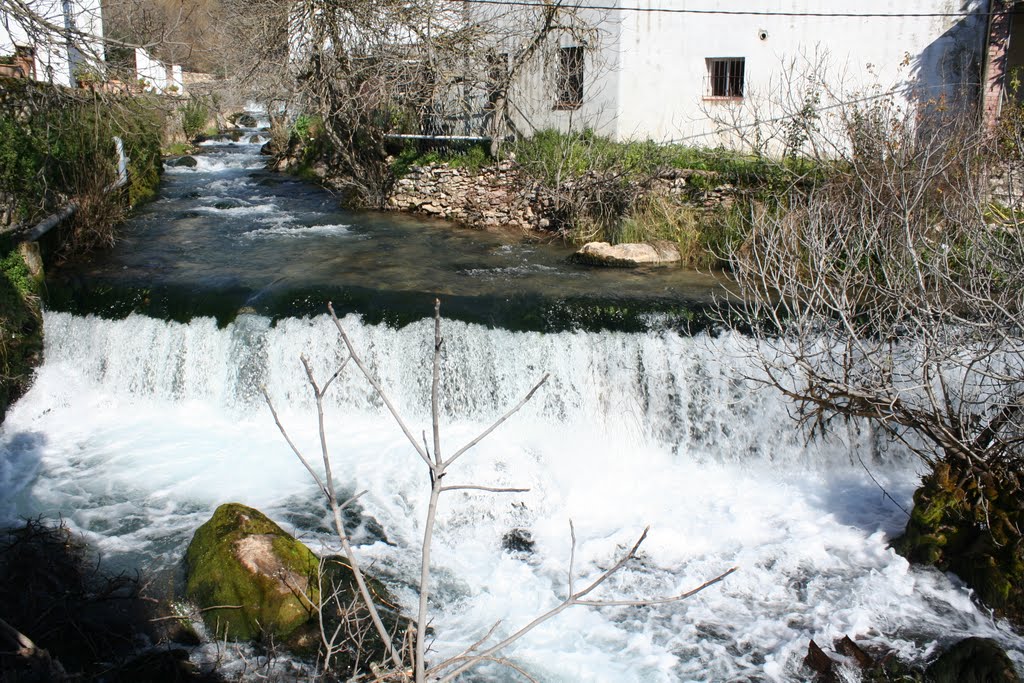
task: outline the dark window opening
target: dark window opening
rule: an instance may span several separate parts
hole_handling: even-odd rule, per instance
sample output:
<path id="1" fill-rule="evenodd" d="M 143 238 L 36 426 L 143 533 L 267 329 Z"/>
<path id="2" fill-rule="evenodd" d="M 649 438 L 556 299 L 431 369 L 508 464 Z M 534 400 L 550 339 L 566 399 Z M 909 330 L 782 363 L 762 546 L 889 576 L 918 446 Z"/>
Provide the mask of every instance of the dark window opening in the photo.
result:
<path id="1" fill-rule="evenodd" d="M 735 98 L 742 98 L 744 94 L 745 68 L 745 58 L 706 58 L 709 85 L 708 90 L 708 96 L 712 97 Z"/>
<path id="2" fill-rule="evenodd" d="M 562 47 L 559 51 L 559 67 L 557 85 L 557 94 L 556 109 L 575 109 L 582 105 L 583 97 L 584 67 L 584 47 Z"/>

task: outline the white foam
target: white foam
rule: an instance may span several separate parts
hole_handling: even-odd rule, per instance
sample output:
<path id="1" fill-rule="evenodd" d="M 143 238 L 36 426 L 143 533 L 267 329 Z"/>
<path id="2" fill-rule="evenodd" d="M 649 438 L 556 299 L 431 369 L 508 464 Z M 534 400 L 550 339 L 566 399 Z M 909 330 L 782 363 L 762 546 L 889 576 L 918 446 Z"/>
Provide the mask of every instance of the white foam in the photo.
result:
<path id="1" fill-rule="evenodd" d="M 674 334 L 512 333 L 456 323 L 445 323 L 444 452 L 451 453 L 523 395 L 543 371 L 552 377 L 533 402 L 456 465 L 450 482 L 528 487 L 523 494 L 452 493 L 442 502 L 434 549 L 434 587 L 441 605 L 433 617 L 438 655 L 460 651 L 501 620 L 498 633 L 507 635 L 559 601 L 565 592 L 570 518 L 575 522 L 577 586 L 594 577 L 651 525 L 639 562 L 597 595 L 607 597 L 657 596 L 685 591 L 735 565 L 739 572 L 686 602 L 653 608 L 572 609 L 525 637 L 507 654 L 541 681 L 795 680 L 810 637 L 824 645 L 847 633 L 919 658 L 943 641 L 969 634 L 996 637 L 1020 662 L 1024 642 L 973 606 L 965 589 L 937 572 L 912 567 L 885 546 L 906 520 L 870 481 L 850 454 L 857 449 L 889 492 L 906 505 L 917 481 L 913 460 L 873 457 L 874 434 L 857 425 L 827 442 L 803 443 L 775 395 L 736 379 L 738 339 L 685 338 Z M 279 321 L 244 315 L 222 330 L 210 319 L 177 325 L 134 315 L 120 322 L 46 312 L 46 360 L 32 389 L 10 412 L 1 435 L 2 516 L 60 512 L 109 554 L 172 566 L 192 533 L 219 503 L 236 500 L 257 506 L 287 526 L 295 513 L 325 519 L 315 488 L 278 433 L 258 391 L 264 385 L 301 450 L 317 455 L 315 412 L 298 354 L 305 353 L 321 378 L 331 374 L 342 358 L 332 324 L 324 317 Z M 363 545 L 359 551 L 390 579 L 402 602 L 410 608 L 428 486 L 422 465 L 364 382 L 346 371 L 328 397 L 327 414 L 335 472 L 343 490 L 368 490 L 360 503 L 385 528 L 389 541 Z M 417 435 L 428 423 L 430 321 L 398 329 L 363 324 L 350 316 L 343 323 Z M 501 537 L 514 526 L 530 529 L 536 552 L 518 557 L 502 550 Z M 330 542 L 306 521 L 296 531 L 317 548 Z M 481 674 L 489 680 L 519 680 L 497 667 Z"/>
<path id="2" fill-rule="evenodd" d="M 205 154 L 192 157 L 197 163 L 195 167 L 181 166 L 171 166 L 166 168 L 165 172 L 173 174 L 198 173 L 219 173 L 227 171 L 250 170 L 264 169 L 265 163 L 259 156 L 252 154 L 213 155 Z"/>
<path id="3" fill-rule="evenodd" d="M 197 206 L 194 210 L 198 212 L 217 215 L 244 216 L 267 214 L 281 211 L 274 203 L 264 203 L 262 204 L 246 205 L 221 208 L 214 206 Z"/>
<path id="4" fill-rule="evenodd" d="M 289 237 L 298 238 L 318 236 L 334 236 L 350 234 L 350 226 L 345 224 L 333 224 L 306 226 L 292 226 L 295 218 L 286 218 L 279 221 L 272 227 L 258 229 L 246 232 L 242 236 L 248 239 L 258 239 L 272 237 Z"/>

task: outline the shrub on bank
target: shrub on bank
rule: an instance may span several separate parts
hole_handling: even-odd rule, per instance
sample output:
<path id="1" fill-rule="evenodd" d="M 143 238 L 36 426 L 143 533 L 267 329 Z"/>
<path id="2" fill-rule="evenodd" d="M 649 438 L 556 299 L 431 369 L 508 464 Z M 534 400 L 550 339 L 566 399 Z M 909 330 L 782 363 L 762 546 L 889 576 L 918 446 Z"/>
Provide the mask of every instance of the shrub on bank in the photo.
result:
<path id="1" fill-rule="evenodd" d="M 0 105 L 0 193 L 5 194 L 14 205 L 15 222 L 27 224 L 40 219 L 72 199 L 101 190 L 117 178 L 117 160 L 113 136 L 122 138 L 129 161 L 128 202 L 133 205 L 152 198 L 159 183 L 160 161 L 160 133 L 163 116 L 159 101 L 151 97 L 134 98 L 79 90 L 69 90 L 31 82 L 5 80 Z M 115 195 L 109 201 L 119 201 Z"/>
<path id="2" fill-rule="evenodd" d="M 42 323 L 39 305 L 40 284 L 30 273 L 20 253 L 10 244 L 2 244 L 0 248 L 0 421 L 2 421 L 8 406 L 24 392 L 28 385 L 32 371 L 42 351 Z"/>

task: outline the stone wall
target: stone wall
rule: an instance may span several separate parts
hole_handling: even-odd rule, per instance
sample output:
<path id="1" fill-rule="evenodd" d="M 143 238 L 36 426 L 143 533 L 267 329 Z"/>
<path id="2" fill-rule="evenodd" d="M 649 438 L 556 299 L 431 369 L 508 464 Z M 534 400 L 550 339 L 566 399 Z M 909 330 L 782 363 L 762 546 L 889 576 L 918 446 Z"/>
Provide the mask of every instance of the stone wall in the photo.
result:
<path id="1" fill-rule="evenodd" d="M 1009 163 L 997 165 L 989 171 L 988 181 L 991 200 L 1015 211 L 1024 211 L 1024 165 Z"/>
<path id="2" fill-rule="evenodd" d="M 412 167 L 409 174 L 397 181 L 394 191 L 388 201 L 388 209 L 413 212 L 451 220 L 473 227 L 486 228 L 502 226 L 528 230 L 549 228 L 550 220 L 544 216 L 549 201 L 539 189 L 537 184 L 527 179 L 514 162 L 506 161 L 474 171 L 437 164 Z"/>
<path id="3" fill-rule="evenodd" d="M 387 204 L 389 209 L 423 214 L 454 221 L 476 228 L 509 227 L 525 230 L 559 228 L 559 195 L 569 202 L 577 189 L 572 182 L 566 183 L 557 194 L 531 179 L 513 161 L 506 161 L 475 171 L 438 164 L 412 167 L 408 175 L 398 180 Z M 655 178 L 646 186 L 633 188 L 636 197 L 650 194 L 671 196 L 700 208 L 709 210 L 732 202 L 737 192 L 732 185 L 720 182 L 714 172 L 672 169 Z M 585 177 L 576 182 L 582 186 L 596 179 Z"/>

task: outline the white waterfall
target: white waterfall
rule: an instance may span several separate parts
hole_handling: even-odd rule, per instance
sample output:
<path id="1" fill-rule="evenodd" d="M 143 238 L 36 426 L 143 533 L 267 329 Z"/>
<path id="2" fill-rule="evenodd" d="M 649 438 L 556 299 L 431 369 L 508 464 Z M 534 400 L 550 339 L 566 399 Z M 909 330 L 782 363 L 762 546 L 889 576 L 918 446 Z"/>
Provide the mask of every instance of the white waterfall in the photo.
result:
<path id="1" fill-rule="evenodd" d="M 437 650 L 443 654 L 465 647 L 501 619 L 500 632 L 510 633 L 559 600 L 565 589 L 571 518 L 578 534 L 577 571 L 583 577 L 604 568 L 650 524 L 641 560 L 610 585 L 606 596 L 652 596 L 679 593 L 735 565 L 740 569 L 726 581 L 683 603 L 658 608 L 572 609 L 525 638 L 507 655 L 544 681 L 797 680 L 809 638 L 826 645 L 844 634 L 920 657 L 942 642 L 967 634 L 997 637 L 1021 663 L 1024 643 L 972 605 L 967 591 L 940 573 L 911 567 L 886 546 L 906 519 L 866 475 L 861 459 L 893 496 L 907 504 L 916 483 L 913 460 L 878 453 L 870 430 L 853 428 L 830 441 L 805 443 L 778 397 L 738 378 L 747 372 L 736 338 L 685 337 L 672 333 L 516 333 L 445 321 L 443 438 L 450 453 L 519 399 L 544 372 L 552 377 L 529 405 L 461 461 L 451 476 L 463 483 L 530 487 L 526 494 L 455 493 L 442 503 L 435 556 Z M 223 329 L 207 318 L 181 325 L 137 316 L 115 321 L 50 312 L 45 315 L 46 357 L 31 391 L 11 410 L 0 436 L 0 514 L 8 521 L 31 514 L 64 515 L 118 566 L 175 567 L 191 534 L 219 503 L 237 500 L 260 508 L 315 546 L 330 544 L 314 487 L 277 432 L 259 391 L 264 385 L 300 447 L 317 457 L 314 404 L 298 357 L 304 353 L 322 378 L 334 371 L 344 355 L 330 318 L 270 320 L 246 315 Z M 386 540 L 367 533 L 359 550 L 409 606 L 428 484 L 423 466 L 363 379 L 350 366 L 329 395 L 328 426 L 337 482 L 345 491 L 367 490 L 362 512 L 383 528 Z M 429 362 L 433 330 L 428 319 L 401 329 L 366 325 L 351 315 L 343 321 L 355 344 L 416 432 L 429 427 Z M 501 538 L 510 528 L 529 528 L 536 543 L 534 554 L 504 551 Z M 486 681 L 506 674 L 490 668 Z"/>

